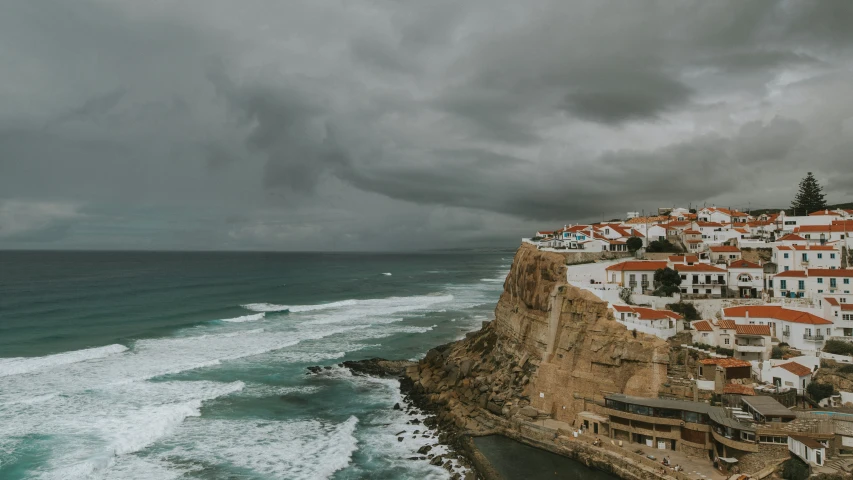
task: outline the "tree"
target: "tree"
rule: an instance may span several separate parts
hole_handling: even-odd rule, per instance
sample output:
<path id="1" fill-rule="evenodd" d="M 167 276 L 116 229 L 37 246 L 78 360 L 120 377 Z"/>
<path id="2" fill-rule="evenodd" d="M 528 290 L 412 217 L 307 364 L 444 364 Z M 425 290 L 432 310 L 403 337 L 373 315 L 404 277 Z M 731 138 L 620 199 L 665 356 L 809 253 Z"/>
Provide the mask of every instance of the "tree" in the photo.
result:
<path id="1" fill-rule="evenodd" d="M 807 386 L 806 391 L 815 401 L 819 401 L 830 396 L 834 394 L 834 388 L 832 384 L 812 382 Z"/>
<path id="2" fill-rule="evenodd" d="M 654 275 L 654 280 L 656 288 L 654 294 L 658 296 L 671 296 L 672 294 L 681 292 L 679 286 L 681 282 L 681 278 L 678 272 L 668 267 L 657 270 Z"/>
<path id="3" fill-rule="evenodd" d="M 786 480 L 806 480 L 809 476 L 809 466 L 797 457 L 793 457 L 783 463 L 782 478 Z"/>
<path id="4" fill-rule="evenodd" d="M 646 251 L 651 253 L 654 252 L 668 252 L 672 253 L 680 251 L 677 247 L 667 240 L 657 240 L 649 243 L 649 245 Z"/>
<path id="5" fill-rule="evenodd" d="M 666 308 L 683 316 L 685 320 L 690 321 L 699 320 L 703 319 L 693 304 L 688 302 L 681 302 L 679 303 L 667 304 Z"/>
<path id="6" fill-rule="evenodd" d="M 643 245 L 643 241 L 639 237 L 631 236 L 626 242 L 627 247 L 630 252 L 635 252 L 640 249 Z"/>
<path id="7" fill-rule="evenodd" d="M 827 208 L 823 188 L 814 177 L 812 172 L 808 172 L 807 176 L 799 183 L 799 190 L 791 206 L 794 211 L 794 215 L 807 215 L 816 211 L 822 210 Z"/>

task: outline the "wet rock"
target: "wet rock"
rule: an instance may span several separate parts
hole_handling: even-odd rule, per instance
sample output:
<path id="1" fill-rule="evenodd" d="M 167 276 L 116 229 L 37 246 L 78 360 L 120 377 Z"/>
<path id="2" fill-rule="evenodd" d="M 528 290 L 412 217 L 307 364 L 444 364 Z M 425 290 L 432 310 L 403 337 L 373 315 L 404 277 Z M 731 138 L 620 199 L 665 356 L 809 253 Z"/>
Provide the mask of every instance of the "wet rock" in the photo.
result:
<path id="1" fill-rule="evenodd" d="M 429 445 L 425 445 L 418 449 L 416 453 L 424 455 L 427 454 L 432 448 L 433 447 Z"/>
<path id="2" fill-rule="evenodd" d="M 435 456 L 430 462 L 431 465 L 438 466 L 442 465 L 442 464 L 444 460 L 443 458 L 440 454 L 439 456 Z"/>
<path id="3" fill-rule="evenodd" d="M 306 368 L 310 373 L 315 374 L 319 373 L 322 371 L 322 367 L 318 366 L 310 366 Z"/>
<path id="4" fill-rule="evenodd" d="M 401 410 L 401 407 L 399 403 L 395 403 L 393 407 L 394 410 Z"/>
<path id="5" fill-rule="evenodd" d="M 402 442 L 404 439 L 404 437 L 399 437 L 397 438 L 398 442 Z"/>
<path id="6" fill-rule="evenodd" d="M 404 430 L 402 431 L 398 432 L 394 435 L 397 436 L 398 436 L 407 432 Z"/>

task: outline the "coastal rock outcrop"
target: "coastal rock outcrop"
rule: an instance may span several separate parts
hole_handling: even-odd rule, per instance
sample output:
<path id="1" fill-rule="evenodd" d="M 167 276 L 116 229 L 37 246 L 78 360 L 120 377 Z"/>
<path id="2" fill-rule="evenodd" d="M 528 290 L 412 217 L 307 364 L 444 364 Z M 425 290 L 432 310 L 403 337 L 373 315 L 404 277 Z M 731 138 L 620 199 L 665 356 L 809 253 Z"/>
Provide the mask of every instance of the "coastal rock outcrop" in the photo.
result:
<path id="1" fill-rule="evenodd" d="M 614 320 L 605 303 L 591 293 L 567 284 L 565 258 L 557 253 L 542 252 L 530 245 L 522 245 L 516 254 L 495 312 L 495 319 L 460 341 L 433 349 L 417 364 L 406 368 L 404 387 L 424 404 L 439 405 L 438 422 L 465 431 L 494 431 L 516 416 L 527 420 L 550 418 L 570 423 L 593 402 L 601 402 L 604 394 L 615 392 L 654 397 L 666 379 L 669 345 L 656 337 L 632 332 Z"/>

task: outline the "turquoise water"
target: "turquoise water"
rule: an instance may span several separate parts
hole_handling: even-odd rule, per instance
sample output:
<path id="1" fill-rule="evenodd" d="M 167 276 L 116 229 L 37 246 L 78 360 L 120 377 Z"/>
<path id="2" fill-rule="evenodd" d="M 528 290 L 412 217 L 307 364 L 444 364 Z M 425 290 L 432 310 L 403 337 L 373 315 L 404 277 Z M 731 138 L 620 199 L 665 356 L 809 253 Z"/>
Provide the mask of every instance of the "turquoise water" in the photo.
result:
<path id="1" fill-rule="evenodd" d="M 51 479 L 348 479 L 449 478 L 446 470 L 406 458 L 432 439 L 413 436 L 408 414 L 391 409 L 400 398 L 398 381 L 353 376 L 339 366 L 308 376 L 304 367 L 378 356 L 389 358 L 420 358 L 430 347 L 459 338 L 492 315 L 513 251 L 398 255 L 222 253 L 136 253 L 0 252 L 0 479 Z M 405 430 L 404 441 L 397 442 L 397 433 Z"/>

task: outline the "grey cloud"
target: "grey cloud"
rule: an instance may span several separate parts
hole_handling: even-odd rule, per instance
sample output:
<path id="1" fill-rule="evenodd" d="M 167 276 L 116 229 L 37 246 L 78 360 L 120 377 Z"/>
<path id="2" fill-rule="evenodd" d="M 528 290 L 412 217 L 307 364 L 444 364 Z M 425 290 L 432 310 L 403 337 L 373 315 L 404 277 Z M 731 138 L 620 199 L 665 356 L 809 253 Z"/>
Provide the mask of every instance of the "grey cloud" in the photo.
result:
<path id="1" fill-rule="evenodd" d="M 13 244 L 8 212 L 0 246 L 25 246 L 41 237 L 72 247 L 358 249 L 402 248 L 398 237 L 417 231 L 417 247 L 459 246 L 473 242 L 513 244 L 529 227 L 614 217 L 628 211 L 686 202 L 787 204 L 806 164 L 826 181 L 831 200 L 849 200 L 853 102 L 847 92 L 853 77 L 849 2 L 727 1 L 561 1 L 352 1 L 345 8 L 320 2 L 198 1 L 158 4 L 126 0 L 10 1 L 0 17 L 0 39 L 9 67 L 0 88 L 0 200 L 86 206 L 87 215 L 49 216 L 50 210 L 32 215 L 45 221 L 17 225 Z"/>

